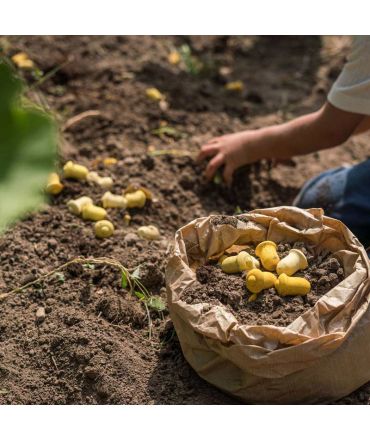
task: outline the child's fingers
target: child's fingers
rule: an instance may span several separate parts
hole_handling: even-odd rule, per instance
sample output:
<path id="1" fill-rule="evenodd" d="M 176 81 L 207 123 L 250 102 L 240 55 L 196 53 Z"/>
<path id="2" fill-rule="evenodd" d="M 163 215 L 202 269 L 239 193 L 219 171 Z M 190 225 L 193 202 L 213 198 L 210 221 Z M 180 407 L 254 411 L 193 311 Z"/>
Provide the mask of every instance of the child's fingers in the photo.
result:
<path id="1" fill-rule="evenodd" d="M 230 187 L 232 183 L 234 170 L 234 167 L 230 165 L 226 164 L 223 174 L 223 178 L 226 184 Z"/>
<path id="2" fill-rule="evenodd" d="M 205 145 L 208 145 L 216 143 L 220 140 L 220 137 L 217 137 L 213 138 L 207 141 Z"/>
<path id="3" fill-rule="evenodd" d="M 202 146 L 200 151 L 197 157 L 197 161 L 199 162 L 210 156 L 212 156 L 216 155 L 219 151 L 219 150 L 218 146 L 214 145 L 205 145 L 203 146 Z"/>
<path id="4" fill-rule="evenodd" d="M 225 161 L 225 157 L 223 153 L 218 153 L 208 164 L 205 171 L 205 175 L 208 180 L 211 180 L 217 170 L 217 169 L 221 167 Z"/>

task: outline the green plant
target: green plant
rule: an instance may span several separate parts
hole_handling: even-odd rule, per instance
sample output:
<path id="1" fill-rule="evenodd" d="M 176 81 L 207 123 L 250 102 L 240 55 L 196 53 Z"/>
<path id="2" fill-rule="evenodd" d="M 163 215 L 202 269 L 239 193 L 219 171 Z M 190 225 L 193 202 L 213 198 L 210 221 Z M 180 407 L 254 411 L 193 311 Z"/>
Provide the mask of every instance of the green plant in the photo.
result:
<path id="1" fill-rule="evenodd" d="M 213 183 L 217 185 L 222 185 L 223 183 L 222 173 L 221 175 L 220 171 L 217 170 L 213 178 Z"/>
<path id="2" fill-rule="evenodd" d="M 12 72 L 10 67 L 0 58 L 0 154 L 0 232 L 17 219 L 26 213 L 33 210 L 40 205 L 44 198 L 42 190 L 46 182 L 48 173 L 52 171 L 56 155 L 57 133 L 55 124 L 49 116 L 32 106 L 21 106 L 22 83 Z"/>
<path id="3" fill-rule="evenodd" d="M 61 265 L 49 272 L 32 281 L 12 290 L 12 291 L 4 293 L 0 293 L 0 301 L 5 300 L 12 295 L 18 293 L 31 286 L 41 285 L 40 283 L 50 277 L 60 275 L 62 270 L 73 264 L 80 264 L 85 268 L 93 268 L 97 265 L 102 265 L 114 267 L 120 270 L 121 274 L 121 288 L 128 289 L 129 293 L 134 295 L 142 301 L 146 310 L 148 319 L 149 335 L 149 339 L 151 339 L 152 329 L 152 322 L 149 309 L 161 312 L 166 308 L 165 304 L 161 298 L 157 296 L 151 296 L 149 292 L 140 280 L 140 266 L 130 273 L 128 269 L 117 260 L 113 258 L 102 257 L 92 258 L 77 257 Z"/>
<path id="4" fill-rule="evenodd" d="M 135 294 L 138 298 L 138 299 L 142 301 L 151 309 L 158 312 L 165 310 L 166 306 L 162 299 L 158 296 L 152 296 L 143 284 L 140 279 L 140 265 L 130 274 L 122 272 L 122 287 L 127 289 L 128 285 L 128 276 L 131 281 L 131 292 Z"/>
<path id="5" fill-rule="evenodd" d="M 61 284 L 63 284 L 65 281 L 65 277 L 63 273 L 61 272 L 56 272 L 55 275 L 55 279 Z"/>
<path id="6" fill-rule="evenodd" d="M 192 53 L 190 46 L 186 44 L 185 44 L 180 47 L 180 48 L 179 52 L 182 60 L 185 66 L 186 71 L 192 75 L 196 75 L 200 74 L 203 68 L 203 65 Z"/>

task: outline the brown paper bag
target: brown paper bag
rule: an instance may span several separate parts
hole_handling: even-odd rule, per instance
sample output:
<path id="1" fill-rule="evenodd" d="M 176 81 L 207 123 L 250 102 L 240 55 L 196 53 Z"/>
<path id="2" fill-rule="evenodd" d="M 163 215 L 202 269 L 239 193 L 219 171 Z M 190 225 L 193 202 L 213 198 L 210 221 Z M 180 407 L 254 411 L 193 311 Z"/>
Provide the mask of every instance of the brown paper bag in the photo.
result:
<path id="1" fill-rule="evenodd" d="M 370 293 L 369 260 L 365 250 L 355 236 L 339 221 L 324 216 L 321 209 L 302 210 L 291 206 L 257 210 L 238 216 L 235 226 L 230 224 L 218 224 L 212 220 L 215 216 L 197 219 L 177 231 L 175 241 L 175 250 L 167 266 L 166 277 L 169 309 L 185 358 L 202 378 L 224 391 L 249 403 L 323 403 L 343 397 L 370 380 L 370 311 L 368 306 Z M 218 255 L 234 244 L 257 244 L 264 240 L 297 242 L 302 241 L 313 246 L 318 251 L 328 249 L 343 263 L 345 279 L 318 300 L 317 304 L 285 328 L 271 325 L 243 325 L 221 305 L 203 309 L 204 304 L 188 304 L 181 300 L 182 293 L 196 278 L 194 269 L 213 256 Z"/>

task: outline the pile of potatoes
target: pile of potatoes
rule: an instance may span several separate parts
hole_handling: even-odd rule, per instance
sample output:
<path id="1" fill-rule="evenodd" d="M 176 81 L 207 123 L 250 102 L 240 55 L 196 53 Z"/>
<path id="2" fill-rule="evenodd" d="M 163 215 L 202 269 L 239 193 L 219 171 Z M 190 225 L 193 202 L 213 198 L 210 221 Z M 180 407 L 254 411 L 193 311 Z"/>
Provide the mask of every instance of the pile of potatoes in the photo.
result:
<path id="1" fill-rule="evenodd" d="M 63 176 L 67 178 L 85 181 L 90 183 L 99 185 L 102 189 L 106 190 L 101 199 L 102 206 L 96 206 L 91 198 L 87 196 L 82 196 L 77 199 L 68 201 L 67 206 L 70 212 L 81 217 L 85 220 L 94 221 L 94 231 L 97 238 L 106 238 L 111 236 L 114 232 L 114 225 L 110 221 L 106 219 L 108 215 L 107 209 L 116 208 L 124 209 L 137 208 L 143 208 L 148 200 L 151 196 L 150 192 L 144 188 L 129 187 L 120 194 L 113 194 L 109 191 L 113 185 L 113 179 L 110 177 L 102 177 L 96 172 L 88 170 L 85 166 L 69 161 L 63 166 Z M 61 182 L 58 173 L 51 173 L 48 178 L 46 189 L 47 194 L 56 195 L 62 191 L 64 186 Z M 154 240 L 159 238 L 160 234 L 158 229 L 152 225 L 139 227 L 137 232 L 140 237 L 149 240 Z M 125 224 L 128 225 L 131 219 L 130 214 L 125 214 L 123 219 Z M 116 159 L 108 157 L 111 161 Z"/>
<path id="2" fill-rule="evenodd" d="M 268 288 L 275 287 L 279 295 L 283 296 L 292 295 L 307 295 L 311 289 L 311 284 L 306 278 L 291 276 L 300 270 L 304 270 L 309 266 L 305 255 L 299 249 L 291 249 L 288 255 L 281 260 L 277 252 L 277 244 L 272 241 L 263 241 L 256 246 L 255 253 L 259 260 L 245 251 L 241 251 L 237 255 L 231 256 L 224 255 L 219 259 L 219 263 L 222 269 L 225 273 L 231 273 L 246 272 L 246 287 L 251 294 L 248 301 L 254 301 L 259 293 Z M 265 270 L 260 269 L 261 265 Z"/>

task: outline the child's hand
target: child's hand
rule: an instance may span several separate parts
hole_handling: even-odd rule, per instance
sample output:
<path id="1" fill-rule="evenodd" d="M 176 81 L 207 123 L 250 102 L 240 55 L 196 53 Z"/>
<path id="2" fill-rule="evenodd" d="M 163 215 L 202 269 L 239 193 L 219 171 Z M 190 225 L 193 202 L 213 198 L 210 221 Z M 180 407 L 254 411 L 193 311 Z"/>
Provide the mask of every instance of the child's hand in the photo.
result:
<path id="1" fill-rule="evenodd" d="M 206 168 L 205 174 L 207 179 L 211 180 L 219 168 L 224 164 L 223 178 L 228 186 L 231 184 L 234 171 L 238 168 L 244 165 L 254 162 L 262 158 L 258 153 L 259 137 L 259 131 L 245 131 L 226 135 L 212 139 L 202 146 L 197 159 L 199 161 L 203 160 L 207 158 L 211 158 Z"/>
<path id="2" fill-rule="evenodd" d="M 255 162 L 262 159 L 289 159 L 296 155 L 301 155 L 310 153 L 339 145 L 348 139 L 355 132 L 356 128 L 361 132 L 368 128 L 365 115 L 343 111 L 326 102 L 321 109 L 316 112 L 297 118 L 283 124 L 226 135 L 212 139 L 202 146 L 197 160 L 213 157 L 208 163 L 205 174 L 208 179 L 212 179 L 216 171 L 223 165 L 224 167 L 223 177 L 226 183 L 230 186 L 234 171 L 241 166 Z"/>

